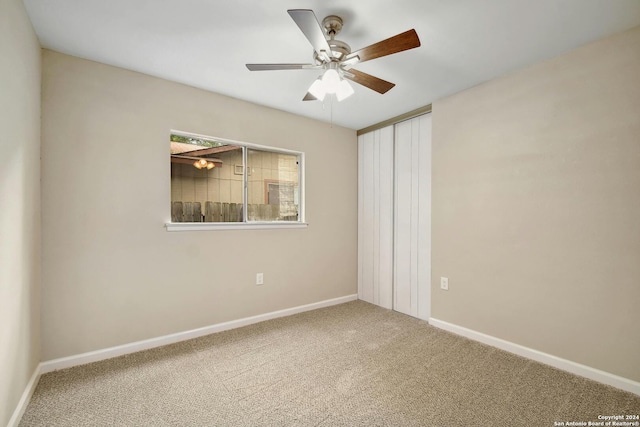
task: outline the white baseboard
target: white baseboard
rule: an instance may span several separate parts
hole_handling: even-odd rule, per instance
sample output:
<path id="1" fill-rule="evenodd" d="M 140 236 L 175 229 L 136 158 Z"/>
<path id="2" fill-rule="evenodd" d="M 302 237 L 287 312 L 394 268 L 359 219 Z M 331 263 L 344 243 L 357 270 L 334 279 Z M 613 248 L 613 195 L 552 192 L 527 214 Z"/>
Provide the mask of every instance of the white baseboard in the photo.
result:
<path id="1" fill-rule="evenodd" d="M 34 392 L 40 377 L 41 373 L 41 363 L 35 369 L 12 415 L 6 427 L 17 427 L 29 403 Z"/>
<path id="2" fill-rule="evenodd" d="M 47 361 L 40 364 L 40 374 L 107 359 L 144 350 L 162 346 L 219 332 L 237 328 L 264 321 L 308 311 L 353 301 L 357 299 L 357 294 L 341 297 L 277 311 L 236 320 L 225 322 L 191 330 L 131 343 Z"/>
<path id="3" fill-rule="evenodd" d="M 583 377 L 638 395 L 640 395 L 640 382 L 635 381 L 552 355 L 517 344 L 444 321 L 433 318 L 429 318 L 429 324 L 433 326 L 503 350 Z"/>

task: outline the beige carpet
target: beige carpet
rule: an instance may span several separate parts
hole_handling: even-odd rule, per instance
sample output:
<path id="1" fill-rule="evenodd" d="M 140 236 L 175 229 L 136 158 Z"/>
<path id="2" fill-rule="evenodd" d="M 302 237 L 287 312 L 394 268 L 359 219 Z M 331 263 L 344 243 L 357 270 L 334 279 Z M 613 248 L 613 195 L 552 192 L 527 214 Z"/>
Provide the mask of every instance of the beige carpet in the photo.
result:
<path id="1" fill-rule="evenodd" d="M 47 374 L 42 377 L 19 426 L 432 426 L 553 426 L 554 422 L 597 421 L 597 415 L 640 414 L 640 397 L 548 367 L 431 327 L 425 322 L 362 302 L 358 301 L 274 320 L 173 345 Z"/>

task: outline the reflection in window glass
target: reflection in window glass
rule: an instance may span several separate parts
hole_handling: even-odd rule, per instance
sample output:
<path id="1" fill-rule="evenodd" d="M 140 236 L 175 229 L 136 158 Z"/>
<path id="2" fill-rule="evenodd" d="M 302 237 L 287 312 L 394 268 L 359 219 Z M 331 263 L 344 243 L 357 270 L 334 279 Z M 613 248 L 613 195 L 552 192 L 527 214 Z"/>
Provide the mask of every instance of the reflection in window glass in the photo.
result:
<path id="1" fill-rule="evenodd" d="M 248 171 L 247 175 L 248 185 L 247 197 L 248 205 L 248 221 L 299 221 L 299 160 L 298 156 L 290 154 L 266 151 L 249 148 L 247 154 Z"/>
<path id="2" fill-rule="evenodd" d="M 299 155 L 231 144 L 211 139 L 194 138 L 171 134 L 171 222 L 180 222 L 300 221 L 300 184 L 301 168 Z"/>
<path id="3" fill-rule="evenodd" d="M 243 222 L 242 208 L 243 204 L 243 172 L 237 173 L 236 165 L 242 168 L 243 154 L 243 146 L 223 144 L 219 142 L 198 139 L 179 137 L 172 135 L 171 146 L 171 186 L 172 222 Z M 184 138 L 180 141 L 174 141 L 178 138 Z"/>

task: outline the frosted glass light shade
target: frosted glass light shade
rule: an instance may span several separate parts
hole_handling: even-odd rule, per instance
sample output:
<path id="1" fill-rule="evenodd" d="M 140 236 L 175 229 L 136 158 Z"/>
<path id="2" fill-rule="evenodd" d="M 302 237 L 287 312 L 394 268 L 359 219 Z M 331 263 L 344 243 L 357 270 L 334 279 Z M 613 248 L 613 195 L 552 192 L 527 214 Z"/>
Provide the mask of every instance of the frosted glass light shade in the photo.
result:
<path id="1" fill-rule="evenodd" d="M 309 93 L 322 102 L 327 94 L 335 94 L 337 99 L 339 102 L 352 95 L 354 91 L 350 84 L 346 80 L 342 79 L 335 69 L 328 69 L 321 78 L 316 79 L 312 84 L 308 90 Z"/>
<path id="2" fill-rule="evenodd" d="M 321 101 L 323 101 L 325 96 L 327 92 L 326 87 L 324 83 L 321 79 L 316 79 L 312 84 L 308 90 L 308 92 L 312 95 L 317 99 Z"/>
<path id="3" fill-rule="evenodd" d="M 341 80 L 335 93 L 336 93 L 336 97 L 339 102 L 345 99 L 350 96 L 354 93 L 354 90 L 349 83 L 345 80 Z"/>
<path id="4" fill-rule="evenodd" d="M 340 77 L 338 73 L 335 69 L 329 69 L 323 74 L 322 80 L 326 87 L 327 93 L 335 93 L 340 83 Z"/>

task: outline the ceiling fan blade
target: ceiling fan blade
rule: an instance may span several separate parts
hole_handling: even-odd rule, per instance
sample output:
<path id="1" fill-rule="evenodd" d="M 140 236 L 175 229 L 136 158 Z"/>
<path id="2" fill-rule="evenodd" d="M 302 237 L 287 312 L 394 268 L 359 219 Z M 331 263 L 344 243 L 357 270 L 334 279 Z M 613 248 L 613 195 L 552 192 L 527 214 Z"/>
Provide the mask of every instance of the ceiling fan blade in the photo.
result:
<path id="1" fill-rule="evenodd" d="M 313 11 L 304 9 L 292 9 L 287 11 L 291 17 L 298 26 L 313 47 L 316 53 L 320 56 L 325 57 L 328 61 L 331 54 L 331 49 L 326 39 L 323 31 Z"/>
<path id="2" fill-rule="evenodd" d="M 308 92 L 303 99 L 303 101 L 313 101 L 318 99 L 310 93 Z"/>
<path id="3" fill-rule="evenodd" d="M 246 64 L 246 67 L 251 71 L 279 70 L 311 69 L 321 68 L 313 64 Z"/>
<path id="4" fill-rule="evenodd" d="M 360 60 L 357 62 L 362 62 L 419 47 L 421 44 L 415 29 L 412 29 L 405 32 L 379 42 L 361 49 L 346 56 L 345 60 L 348 60 L 358 56 Z"/>
<path id="5" fill-rule="evenodd" d="M 344 74 L 344 77 L 356 83 L 360 84 L 381 94 L 385 93 L 395 86 L 395 84 L 376 77 L 354 69 L 350 69 L 347 73 Z"/>

